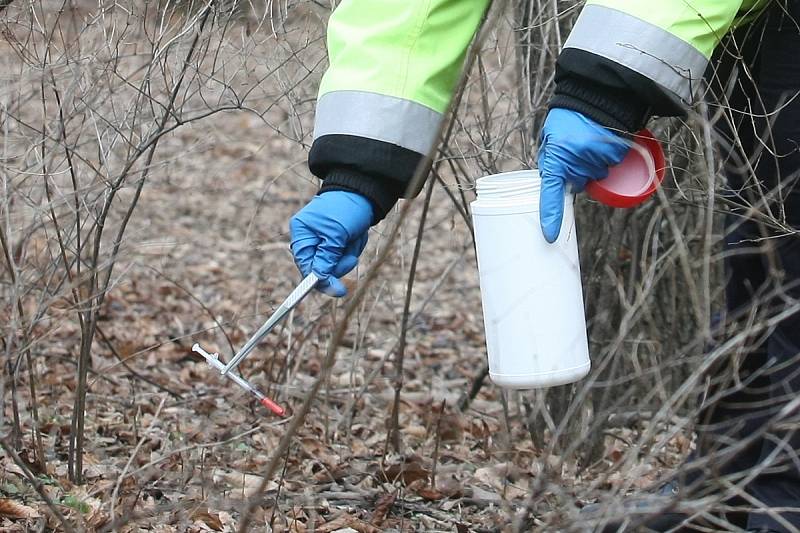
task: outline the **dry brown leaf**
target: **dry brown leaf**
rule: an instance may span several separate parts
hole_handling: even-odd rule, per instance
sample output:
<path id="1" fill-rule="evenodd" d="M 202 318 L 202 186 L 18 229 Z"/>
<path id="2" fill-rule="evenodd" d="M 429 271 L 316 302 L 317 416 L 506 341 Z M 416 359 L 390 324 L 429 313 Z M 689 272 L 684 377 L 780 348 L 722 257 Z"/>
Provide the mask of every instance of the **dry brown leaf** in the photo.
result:
<path id="1" fill-rule="evenodd" d="M 91 512 L 90 516 L 86 520 L 86 525 L 89 526 L 89 530 L 97 530 L 101 528 L 109 521 L 109 516 L 100 510 L 96 509 Z"/>
<path id="2" fill-rule="evenodd" d="M 33 457 L 31 451 L 27 449 L 23 449 L 18 454 L 20 458 L 34 474 L 46 474 L 44 463 L 42 461 L 38 460 Z"/>
<path id="3" fill-rule="evenodd" d="M 289 524 L 288 529 L 289 533 L 306 533 L 307 529 L 306 525 L 301 521 L 297 519 L 293 519 Z"/>
<path id="4" fill-rule="evenodd" d="M 375 449 L 367 445 L 359 440 L 354 440 L 351 446 L 351 451 L 352 457 L 372 457 L 376 455 Z"/>
<path id="5" fill-rule="evenodd" d="M 36 518 L 40 516 L 37 510 L 14 500 L 5 498 L 0 498 L 0 516 L 3 516 L 11 518 Z"/>
<path id="6" fill-rule="evenodd" d="M 262 476 L 234 471 L 228 471 L 216 470 L 213 475 L 213 479 L 215 483 L 224 483 L 231 487 L 232 490 L 231 495 L 235 497 L 248 497 L 258 491 L 261 485 L 263 478 Z M 278 485 L 274 480 L 270 480 L 267 484 L 265 491 L 273 490 L 277 489 Z"/>
<path id="7" fill-rule="evenodd" d="M 381 529 L 348 514 L 342 514 L 333 520 L 315 529 L 319 533 L 331 533 L 348 528 L 352 529 L 360 533 L 380 533 Z"/>
<path id="8" fill-rule="evenodd" d="M 477 420 L 471 420 L 468 427 L 470 434 L 474 437 L 479 439 L 483 439 L 491 435 L 492 435 L 493 431 L 487 423 L 482 418 Z"/>
<path id="9" fill-rule="evenodd" d="M 341 458 L 332 454 L 330 448 L 322 444 L 318 438 L 305 438 L 301 440 L 302 448 L 306 455 L 316 463 L 314 469 L 312 470 L 315 474 L 315 479 L 320 482 L 335 481 L 347 475 L 349 470 L 349 466 L 347 462 L 343 462 Z M 319 465 L 322 465 L 321 470 Z"/>
<path id="10" fill-rule="evenodd" d="M 606 451 L 606 457 L 613 463 L 617 463 L 623 459 L 625 455 L 625 451 L 621 445 L 617 444 L 608 448 Z"/>
<path id="11" fill-rule="evenodd" d="M 691 449 L 692 442 L 691 439 L 682 434 L 678 434 L 670 440 L 670 444 L 674 446 L 679 450 L 681 454 L 687 454 Z"/>
<path id="12" fill-rule="evenodd" d="M 443 442 L 457 442 L 462 440 L 464 431 L 463 432 L 464 424 L 463 418 L 458 414 L 445 413 L 439 425 L 439 439 Z"/>
<path id="13" fill-rule="evenodd" d="M 209 527 L 217 531 L 223 531 L 223 526 L 222 522 L 220 519 L 218 514 L 211 513 L 210 511 L 206 510 L 197 509 L 192 513 L 191 518 L 194 521 L 201 521 Z"/>
<path id="14" fill-rule="evenodd" d="M 328 482 L 340 480 L 348 475 L 351 470 L 348 466 L 337 466 L 329 468 L 321 469 L 314 474 L 314 480 L 318 482 Z"/>
<path id="15" fill-rule="evenodd" d="M 413 461 L 409 462 L 403 462 L 391 465 L 384 469 L 380 469 L 379 478 L 387 482 L 393 483 L 400 479 L 404 485 L 409 485 L 414 482 L 421 480 L 427 482 L 430 476 L 430 472 L 422 466 L 419 462 Z"/>
<path id="16" fill-rule="evenodd" d="M 524 482 L 514 483 L 519 477 L 519 472 L 516 466 L 512 463 L 500 463 L 498 464 L 477 469 L 474 474 L 474 478 L 482 483 L 495 489 L 497 493 L 507 499 L 514 499 L 526 496 L 528 492 Z"/>
<path id="17" fill-rule="evenodd" d="M 3 468 L 6 472 L 14 474 L 21 477 L 25 477 L 26 475 L 24 471 L 18 466 L 14 463 L 9 461 L 3 464 Z"/>
<path id="18" fill-rule="evenodd" d="M 416 494 L 426 500 L 431 501 L 437 501 L 446 498 L 446 495 L 434 488 L 427 486 L 425 486 L 416 490 Z"/>
<path id="19" fill-rule="evenodd" d="M 420 439 L 424 439 L 427 435 L 427 430 L 424 426 L 420 425 L 411 424 L 406 426 L 401 429 L 401 432 L 405 435 Z"/>
<path id="20" fill-rule="evenodd" d="M 396 499 L 398 492 L 396 491 L 390 494 L 384 494 L 377 499 L 370 522 L 376 526 L 380 526 L 391 509 Z"/>

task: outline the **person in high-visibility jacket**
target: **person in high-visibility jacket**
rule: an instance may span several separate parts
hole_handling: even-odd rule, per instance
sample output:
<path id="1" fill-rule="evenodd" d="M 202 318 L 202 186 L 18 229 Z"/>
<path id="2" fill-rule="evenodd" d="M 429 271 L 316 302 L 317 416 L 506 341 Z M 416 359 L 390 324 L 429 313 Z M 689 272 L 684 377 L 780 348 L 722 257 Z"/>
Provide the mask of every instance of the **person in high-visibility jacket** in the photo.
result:
<path id="1" fill-rule="evenodd" d="M 621 161 L 629 148 L 626 139 L 654 116 L 682 116 L 695 103 L 699 88 L 710 85 L 714 110 L 727 109 L 715 126 L 729 191 L 729 231 L 726 236 L 727 306 L 730 321 L 759 307 L 785 315 L 743 350 L 744 356 L 730 363 L 738 378 L 731 384 L 720 369 L 698 422 L 698 461 L 725 478 L 722 499 L 735 494 L 752 509 L 740 516 L 741 526 L 757 531 L 791 531 L 800 527 L 800 409 L 791 402 L 800 394 L 800 313 L 791 311 L 800 299 L 800 122 L 800 0 L 588 0 L 558 58 L 555 90 L 541 136 L 538 164 L 542 178 L 541 217 L 544 238 L 553 243 L 559 235 L 565 188 L 580 191 L 588 180 L 605 178 L 609 167 Z M 418 193 L 407 188 L 418 164 L 429 151 L 463 65 L 465 54 L 488 5 L 488 0 L 342 0 L 330 18 L 328 33 L 329 66 L 320 87 L 309 167 L 323 181 L 320 191 L 290 221 L 292 252 L 303 275 L 313 270 L 322 280 L 317 288 L 337 297 L 347 293 L 339 278 L 355 267 L 371 226 L 380 222 L 400 198 Z M 695 483 L 687 482 L 679 489 L 689 495 Z"/>

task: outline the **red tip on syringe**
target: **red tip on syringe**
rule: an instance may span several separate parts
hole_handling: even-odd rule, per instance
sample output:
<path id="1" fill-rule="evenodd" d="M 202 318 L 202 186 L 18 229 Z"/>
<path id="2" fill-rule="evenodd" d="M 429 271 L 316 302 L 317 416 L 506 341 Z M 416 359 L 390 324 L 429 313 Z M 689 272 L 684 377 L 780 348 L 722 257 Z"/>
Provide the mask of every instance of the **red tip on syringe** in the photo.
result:
<path id="1" fill-rule="evenodd" d="M 282 417 L 284 416 L 286 412 L 284 408 L 279 405 L 269 398 L 268 397 L 264 397 L 260 399 L 260 403 L 265 407 L 271 411 L 276 415 Z"/>

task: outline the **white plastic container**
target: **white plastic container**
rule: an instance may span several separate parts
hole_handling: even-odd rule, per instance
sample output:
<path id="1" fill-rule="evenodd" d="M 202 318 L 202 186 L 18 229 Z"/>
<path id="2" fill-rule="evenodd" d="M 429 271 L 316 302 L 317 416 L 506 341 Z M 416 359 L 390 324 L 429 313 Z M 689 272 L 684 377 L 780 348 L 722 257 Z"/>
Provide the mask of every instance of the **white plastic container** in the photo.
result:
<path id="1" fill-rule="evenodd" d="M 477 180 L 477 198 L 471 205 L 475 233 L 490 375 L 493 382 L 501 386 L 514 389 L 544 388 L 574 382 L 585 376 L 590 368 L 572 197 L 567 194 L 560 236 L 554 244 L 547 243 L 542 234 L 539 218 L 539 198 L 540 178 L 537 170 L 526 170 L 488 176 Z"/>

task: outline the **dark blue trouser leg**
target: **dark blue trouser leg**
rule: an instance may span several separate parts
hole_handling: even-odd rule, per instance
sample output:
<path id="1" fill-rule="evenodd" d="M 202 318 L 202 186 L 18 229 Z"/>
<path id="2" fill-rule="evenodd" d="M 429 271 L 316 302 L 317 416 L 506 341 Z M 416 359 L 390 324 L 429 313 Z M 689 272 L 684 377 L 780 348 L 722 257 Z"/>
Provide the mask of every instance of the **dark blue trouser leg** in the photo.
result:
<path id="1" fill-rule="evenodd" d="M 727 308 L 729 321 L 744 325 L 752 315 L 757 321 L 790 311 L 800 300 L 800 192 L 800 54 L 800 1 L 777 2 L 761 23 L 740 34 L 736 42 L 745 44 L 742 53 L 748 74 L 739 63 L 740 75 L 723 105 L 733 110 L 715 128 L 721 143 L 729 189 L 727 197 L 734 205 L 729 216 L 726 240 Z M 790 531 L 781 521 L 800 529 L 800 408 L 785 412 L 792 401 L 800 396 L 800 313 L 793 313 L 752 339 L 739 358 L 734 357 L 714 376 L 713 401 L 706 406 L 698 426 L 701 435 L 698 457 L 720 457 L 710 474 L 735 475 L 757 474 L 746 486 L 748 494 L 773 509 L 772 514 L 755 509 L 750 512 L 748 527 Z M 746 214 L 749 205 L 758 205 L 762 214 L 769 208 L 778 224 Z M 725 452 L 749 439 L 752 443 L 733 454 Z M 722 59 L 723 71 L 737 62 Z"/>

